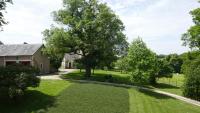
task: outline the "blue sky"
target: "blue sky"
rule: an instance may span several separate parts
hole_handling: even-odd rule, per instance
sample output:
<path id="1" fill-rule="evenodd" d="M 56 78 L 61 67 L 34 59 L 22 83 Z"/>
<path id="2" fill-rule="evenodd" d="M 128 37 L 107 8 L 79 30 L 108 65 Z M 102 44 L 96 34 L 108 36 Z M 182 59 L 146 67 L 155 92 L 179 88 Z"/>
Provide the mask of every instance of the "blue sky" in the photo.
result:
<path id="1" fill-rule="evenodd" d="M 128 37 L 128 41 L 131 42 L 135 38 L 139 36 L 143 38 L 149 48 L 155 52 L 159 54 L 179 53 L 179 54 L 189 50 L 187 47 L 184 47 L 180 44 L 182 43 L 180 39 L 182 34 L 193 24 L 191 15 L 189 15 L 189 11 L 196 8 L 200 6 L 197 0 L 101 0 L 102 2 L 106 2 L 116 13 L 120 18 L 123 22 L 126 28 L 125 33 Z M 16 44 L 25 42 L 32 43 L 42 43 L 42 39 L 43 37 L 41 33 L 44 29 L 49 28 L 52 24 L 56 24 L 52 21 L 51 12 L 57 10 L 62 7 L 62 0 L 13 0 L 15 5 L 8 5 L 6 16 L 5 16 L 9 23 L 8 25 L 4 26 L 4 31 L 0 33 L 0 40 L 7 44 Z"/>

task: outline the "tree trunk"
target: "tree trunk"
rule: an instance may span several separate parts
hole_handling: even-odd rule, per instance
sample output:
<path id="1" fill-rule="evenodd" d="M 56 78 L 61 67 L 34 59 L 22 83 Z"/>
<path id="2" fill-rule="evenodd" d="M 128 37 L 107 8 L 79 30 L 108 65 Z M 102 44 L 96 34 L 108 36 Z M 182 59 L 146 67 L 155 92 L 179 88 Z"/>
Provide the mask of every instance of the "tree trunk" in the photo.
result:
<path id="1" fill-rule="evenodd" d="M 91 77 L 91 66 L 90 68 L 89 66 L 85 68 L 86 71 L 85 76 L 87 77 Z"/>
<path id="2" fill-rule="evenodd" d="M 156 83 L 156 77 L 154 76 L 150 76 L 150 79 L 149 80 L 150 84 L 155 85 Z"/>
<path id="3" fill-rule="evenodd" d="M 94 76 L 94 71 L 95 69 L 93 67 L 93 74 Z"/>

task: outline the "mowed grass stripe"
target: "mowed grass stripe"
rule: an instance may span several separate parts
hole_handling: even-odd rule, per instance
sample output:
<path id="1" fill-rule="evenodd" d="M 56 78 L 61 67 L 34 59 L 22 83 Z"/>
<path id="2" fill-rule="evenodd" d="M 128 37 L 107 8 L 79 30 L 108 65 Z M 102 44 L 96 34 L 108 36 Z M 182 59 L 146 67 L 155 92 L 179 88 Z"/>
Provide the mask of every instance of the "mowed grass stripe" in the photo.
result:
<path id="1" fill-rule="evenodd" d="M 156 93 L 150 91 L 140 90 L 133 89 L 129 89 L 130 105 L 130 112 L 128 113 L 200 113 L 200 109 L 198 106 L 194 106 L 181 101 L 175 99 L 167 96 Z"/>
<path id="2" fill-rule="evenodd" d="M 47 111 L 50 113 L 128 113 L 129 111 L 129 97 L 128 90 L 124 88 L 117 87 L 111 86 L 102 85 L 92 84 L 83 83 L 79 84 L 75 83 L 76 84 L 71 85 L 65 90 L 63 91 L 57 99 L 57 101 L 55 104 L 56 106 L 52 107 Z"/>

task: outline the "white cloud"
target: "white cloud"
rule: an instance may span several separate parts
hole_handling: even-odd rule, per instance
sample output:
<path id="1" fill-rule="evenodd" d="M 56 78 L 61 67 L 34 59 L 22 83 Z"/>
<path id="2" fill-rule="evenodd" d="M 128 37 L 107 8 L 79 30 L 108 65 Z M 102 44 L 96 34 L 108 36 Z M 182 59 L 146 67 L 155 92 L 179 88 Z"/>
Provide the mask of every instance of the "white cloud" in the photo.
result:
<path id="1" fill-rule="evenodd" d="M 152 50 L 158 53 L 166 54 L 171 53 L 181 53 L 188 50 L 188 48 L 182 46 L 181 43 L 181 34 L 183 34 L 192 24 L 193 26 L 191 15 L 189 15 L 189 11 L 192 9 L 199 7 L 199 5 L 196 0 L 140 0 L 127 0 L 123 1 L 117 0 L 114 0 L 110 1 L 106 1 L 110 3 L 108 3 L 112 8 L 120 17 L 124 23 L 126 28 L 125 34 L 126 33 L 128 37 L 130 42 L 135 38 L 140 35 L 143 39 Z M 117 7 L 119 6 L 120 3 L 122 7 Z M 130 1 L 128 2 L 125 1 Z"/>
<path id="2" fill-rule="evenodd" d="M 130 43 L 136 36 L 141 36 L 143 39 L 152 50 L 158 53 L 166 54 L 171 53 L 181 53 L 188 50 L 186 47 L 181 46 L 181 42 L 180 38 L 182 33 L 183 33 L 193 24 L 191 16 L 189 14 L 189 10 L 199 7 L 199 3 L 195 0 L 101 0 L 102 2 L 106 2 L 116 13 L 121 19 L 124 23 L 126 30 L 125 32 Z M 10 23 L 4 27 L 4 31 L 0 33 L 0 40 L 6 43 L 21 43 L 25 42 L 32 43 L 42 43 L 42 35 L 41 33 L 44 29 L 49 28 L 53 21 L 52 22 L 51 12 L 57 10 L 62 7 L 62 0 L 15 0 L 13 5 L 8 5 L 6 17 Z"/>
<path id="3" fill-rule="evenodd" d="M 62 0 L 57 0 L 55 3 L 55 0 L 15 0 L 13 5 L 8 5 L 7 10 L 8 13 L 5 16 L 5 17 L 9 23 L 8 25 L 4 26 L 4 31 L 2 32 L 0 32 L 0 40 L 4 42 L 5 43 L 21 43 L 25 42 L 32 43 L 42 43 L 42 36 L 41 32 L 50 27 L 51 24 L 53 23 L 51 15 L 51 12 L 59 9 L 62 5 Z"/>

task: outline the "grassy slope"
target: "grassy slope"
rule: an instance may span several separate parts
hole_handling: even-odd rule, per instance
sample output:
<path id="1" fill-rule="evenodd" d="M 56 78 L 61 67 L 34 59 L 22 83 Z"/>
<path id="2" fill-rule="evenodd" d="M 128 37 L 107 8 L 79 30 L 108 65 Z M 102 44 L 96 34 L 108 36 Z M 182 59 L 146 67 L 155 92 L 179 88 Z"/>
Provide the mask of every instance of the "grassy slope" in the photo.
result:
<path id="1" fill-rule="evenodd" d="M 118 87 L 102 85 L 95 84 L 79 83 L 70 83 L 66 81 L 59 81 L 43 80 L 39 88 L 34 88 L 28 91 L 24 99 L 21 103 L 17 104 L 6 104 L 0 101 L 0 113 L 34 113 L 38 112 L 43 113 L 174 113 L 172 112 L 181 113 L 200 113 L 199 107 L 194 106 L 172 98 L 147 91 L 133 89 L 129 89 Z"/>

